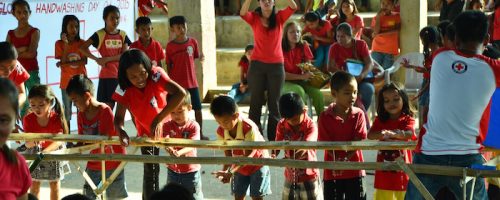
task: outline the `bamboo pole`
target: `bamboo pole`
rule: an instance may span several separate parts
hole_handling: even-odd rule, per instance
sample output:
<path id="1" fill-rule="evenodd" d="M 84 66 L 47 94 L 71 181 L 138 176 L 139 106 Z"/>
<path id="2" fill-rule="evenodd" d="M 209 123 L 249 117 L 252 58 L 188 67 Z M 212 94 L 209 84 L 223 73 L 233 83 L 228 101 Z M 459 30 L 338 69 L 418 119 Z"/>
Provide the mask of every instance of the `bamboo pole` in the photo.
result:
<path id="1" fill-rule="evenodd" d="M 102 160 L 101 163 L 101 182 L 98 184 L 101 185 L 106 182 L 106 167 L 105 160 Z M 100 146 L 101 154 L 105 154 L 105 145 L 104 143 L 100 143 Z M 107 192 L 105 191 L 99 191 L 101 192 L 100 194 L 102 199 L 105 200 L 107 199 L 105 193 Z M 98 192 L 97 192 L 95 193 L 100 193 Z"/>
<path id="2" fill-rule="evenodd" d="M 211 149 L 282 149 L 286 150 L 301 149 L 335 150 L 396 150 L 403 149 L 414 150 L 416 146 L 416 142 L 386 142 L 371 140 L 347 142 L 313 142 L 303 141 L 299 142 L 293 141 L 277 141 L 255 142 L 231 141 L 209 141 L 171 138 L 158 140 L 157 141 L 144 137 L 133 137 L 130 141 L 130 146 L 144 146 L 173 147 L 178 146 Z M 109 145 L 121 145 L 118 136 L 111 137 L 105 136 L 79 135 L 55 134 L 24 133 L 22 134 L 10 134 L 9 140 L 20 141 L 39 141 L 43 140 L 71 142 L 96 143 L 101 143 Z M 500 152 L 500 149 L 489 148 L 485 148 L 484 151 L 493 152 Z"/>
<path id="3" fill-rule="evenodd" d="M 361 162 L 335 162 L 313 161 L 308 161 L 281 159 L 259 158 L 261 159 L 241 157 L 178 157 L 160 156 L 138 155 L 101 154 L 89 154 L 87 155 L 46 155 L 45 160 L 93 160 L 97 161 L 106 160 L 126 161 L 130 162 L 153 163 L 178 164 L 207 164 L 222 165 L 226 164 L 249 165 L 265 165 L 277 167 L 310 168 L 314 168 L 338 170 L 376 170 L 399 171 L 401 170 L 397 163 Z M 408 166 L 416 173 L 450 176 L 462 176 L 463 169 L 466 169 L 468 176 L 500 177 L 500 171 L 494 170 L 479 170 L 458 167 L 431 165 L 415 165 L 413 164 Z M 26 159 L 31 160 L 37 156 L 33 154 L 25 154 Z"/>
<path id="4" fill-rule="evenodd" d="M 129 162 L 123 161 L 119 164 L 119 165 L 108 178 L 105 182 L 102 183 L 101 187 L 98 188 L 96 192 L 98 193 L 102 193 L 103 192 L 113 183 L 117 176 L 118 176 L 128 163 Z M 128 155 L 133 155 L 138 151 L 139 147 L 135 147 L 131 154 Z"/>
<path id="5" fill-rule="evenodd" d="M 401 169 L 409 176 L 410 180 L 426 200 L 434 200 L 434 198 L 425 187 L 425 186 L 420 180 L 414 172 L 412 171 L 401 157 L 400 157 L 396 159 L 396 162 Z"/>
<path id="6" fill-rule="evenodd" d="M 63 149 L 50 152 L 45 154 L 45 155 L 52 154 L 62 155 L 66 154 L 70 154 L 81 153 L 92 150 L 98 148 L 99 148 L 99 144 L 89 144 L 91 145 L 87 145 L 78 147 Z"/>

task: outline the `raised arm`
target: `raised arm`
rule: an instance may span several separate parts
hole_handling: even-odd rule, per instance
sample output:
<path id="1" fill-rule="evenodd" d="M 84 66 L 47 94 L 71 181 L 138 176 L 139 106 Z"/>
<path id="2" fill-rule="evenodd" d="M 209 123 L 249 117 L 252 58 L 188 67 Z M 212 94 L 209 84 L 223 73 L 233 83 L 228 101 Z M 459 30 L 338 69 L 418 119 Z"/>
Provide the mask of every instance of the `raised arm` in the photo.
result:
<path id="1" fill-rule="evenodd" d="M 242 5 L 240 11 L 240 16 L 244 16 L 248 13 L 250 5 L 252 0 L 245 0 Z"/>
<path id="2" fill-rule="evenodd" d="M 297 5 L 294 0 L 288 0 L 288 6 L 294 10 L 296 10 L 297 9 Z"/>

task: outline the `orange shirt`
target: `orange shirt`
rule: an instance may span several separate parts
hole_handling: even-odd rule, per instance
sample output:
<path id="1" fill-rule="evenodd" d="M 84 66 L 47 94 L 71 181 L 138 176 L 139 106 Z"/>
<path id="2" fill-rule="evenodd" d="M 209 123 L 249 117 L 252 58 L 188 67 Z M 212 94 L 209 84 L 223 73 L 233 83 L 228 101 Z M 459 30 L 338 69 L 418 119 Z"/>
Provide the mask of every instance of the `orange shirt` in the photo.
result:
<path id="1" fill-rule="evenodd" d="M 372 51 L 390 54 L 395 55 L 399 54 L 399 30 L 398 32 L 388 33 L 384 33 L 376 35 L 372 43 Z M 394 14 L 396 15 L 392 15 L 384 16 L 385 15 L 380 16 L 380 28 L 381 32 L 382 32 L 394 29 L 394 27 L 398 26 L 401 22 L 399 14 Z M 372 23 L 372 29 L 375 25 L 375 18 L 373 18 Z"/>
<path id="2" fill-rule="evenodd" d="M 67 86 L 70 79 L 75 75 L 86 74 L 86 69 L 84 64 L 78 65 L 69 64 L 60 65 L 61 71 L 60 88 L 65 89 Z M 82 60 L 85 56 L 79 51 L 79 47 L 86 41 L 81 40 L 79 41 L 75 41 L 69 44 L 68 43 L 68 47 L 66 57 L 67 61 L 69 62 Z M 63 53 L 65 44 L 62 40 L 58 40 L 55 44 L 55 58 L 61 60 L 62 60 Z"/>

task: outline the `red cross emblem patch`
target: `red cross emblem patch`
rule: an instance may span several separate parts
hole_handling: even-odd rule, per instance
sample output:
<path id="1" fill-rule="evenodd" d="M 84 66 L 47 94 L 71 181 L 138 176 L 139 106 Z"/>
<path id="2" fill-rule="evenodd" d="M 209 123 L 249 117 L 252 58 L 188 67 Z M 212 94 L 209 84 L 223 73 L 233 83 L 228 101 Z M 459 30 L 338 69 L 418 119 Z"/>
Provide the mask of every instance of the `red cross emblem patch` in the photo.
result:
<path id="1" fill-rule="evenodd" d="M 452 65 L 452 69 L 454 72 L 458 74 L 462 74 L 467 71 L 467 64 L 461 61 L 455 61 Z"/>

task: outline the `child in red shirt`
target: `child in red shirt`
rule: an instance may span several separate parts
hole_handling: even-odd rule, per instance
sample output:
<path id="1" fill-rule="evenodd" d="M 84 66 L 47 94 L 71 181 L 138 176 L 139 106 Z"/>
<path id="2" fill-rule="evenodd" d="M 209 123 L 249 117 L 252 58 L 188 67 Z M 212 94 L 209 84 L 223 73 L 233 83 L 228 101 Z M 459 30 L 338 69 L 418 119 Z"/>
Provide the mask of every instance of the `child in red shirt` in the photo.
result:
<path id="1" fill-rule="evenodd" d="M 140 17 L 145 16 L 147 17 L 153 10 L 156 7 L 160 8 L 165 14 L 166 15 L 168 15 L 168 4 L 163 0 L 138 0 L 138 7 L 139 15 Z"/>
<path id="2" fill-rule="evenodd" d="M 248 81 L 247 79 L 248 71 L 251 59 L 251 55 L 253 51 L 254 45 L 250 44 L 245 47 L 245 51 L 244 55 L 240 58 L 238 65 L 240 68 L 240 82 L 238 83 L 233 84 L 232 89 L 228 92 L 228 96 L 232 97 L 235 101 L 237 103 L 241 102 L 244 99 L 250 94 L 248 87 Z"/>
<path id="3" fill-rule="evenodd" d="M 120 65 L 118 75 L 119 84 L 112 98 L 118 102 L 115 114 L 115 127 L 120 137 L 122 145 L 127 146 L 129 138 L 124 129 L 124 124 L 125 112 L 128 110 L 134 118 L 137 131 L 137 136 L 149 137 L 153 139 L 159 139 L 162 135 L 162 127 L 164 122 L 169 119 L 170 114 L 181 102 L 185 96 L 184 89 L 169 78 L 163 69 L 152 65 L 151 61 L 143 51 L 136 49 L 132 49 L 124 52 L 120 59 Z M 155 192 L 159 190 L 159 164 L 154 164 L 144 163 L 143 196 L 145 200 Z M 159 155 L 159 148 L 153 147 L 141 147 L 141 151 L 143 155 Z M 167 102 L 167 95 L 170 97 Z"/>
<path id="4" fill-rule="evenodd" d="M 343 71 L 338 71 L 332 76 L 330 84 L 331 88 L 331 93 L 335 100 L 319 117 L 318 122 L 318 141 L 359 141 L 367 138 L 367 132 L 364 114 L 362 110 L 353 106 L 357 97 L 357 83 L 355 77 L 348 73 Z M 323 178 L 324 182 L 324 186 L 323 190 L 325 199 L 366 199 L 366 192 L 364 182 L 365 170 L 338 170 L 334 171 L 325 169 Z M 363 155 L 361 150 L 350 151 L 334 150 L 336 151 L 325 150 L 325 161 L 338 161 L 363 162 Z"/>
<path id="5" fill-rule="evenodd" d="M 352 27 L 352 31 L 354 36 L 354 38 L 359 40 L 361 39 L 362 31 L 364 24 L 363 20 L 358 14 L 358 10 L 354 0 L 342 0 L 340 4 L 340 8 L 338 11 L 339 15 L 332 19 L 330 22 L 334 28 L 338 26 L 340 24 L 344 22 L 346 22 Z M 335 35 L 335 32 L 332 34 Z"/>
<path id="6" fill-rule="evenodd" d="M 63 19 L 63 23 L 62 27 L 64 27 L 61 31 L 61 40 L 58 40 L 55 44 L 55 58 L 61 61 L 56 64 L 61 70 L 61 77 L 60 84 L 62 100 L 64 105 L 65 115 L 67 122 L 68 126 L 70 125 L 70 121 L 72 116 L 72 103 L 68 96 L 66 92 L 66 88 L 70 78 L 76 75 L 82 74 L 86 75 L 86 70 L 85 66 L 87 63 L 87 58 L 79 50 L 80 46 L 82 46 L 84 42 L 80 37 L 79 19 L 74 15 L 65 15 Z"/>
<path id="7" fill-rule="evenodd" d="M 151 20 L 147 17 L 138 17 L 135 24 L 137 34 L 139 35 L 139 39 L 131 44 L 129 48 L 136 48 L 144 51 L 151 61 L 153 65 L 161 67 L 161 61 L 166 57 L 160 43 L 151 37 L 151 33 L 153 29 Z"/>
<path id="8" fill-rule="evenodd" d="M 16 48 L 18 55 L 18 60 L 21 64 L 28 72 L 30 74 L 29 78 L 25 83 L 26 89 L 27 94 L 31 87 L 40 83 L 39 71 L 39 67 L 37 59 L 37 51 L 39 43 L 40 36 L 40 32 L 37 28 L 33 27 L 29 24 L 29 18 L 31 14 L 30 6 L 28 2 L 24 0 L 15 0 L 12 4 L 12 13 L 18 22 L 18 27 L 13 30 L 9 30 L 7 36 L 6 41 L 12 44 Z M 24 116 L 27 112 L 28 107 L 25 103 L 21 111 L 21 116 Z"/>
<path id="9" fill-rule="evenodd" d="M 17 52 L 13 45 L 7 42 L 0 42 L 0 78 L 7 78 L 13 82 L 17 89 L 18 93 L 18 104 L 22 107 L 26 100 L 26 95 L 25 82 L 29 79 L 30 75 L 18 61 L 17 59 L 18 57 Z"/>
<path id="10" fill-rule="evenodd" d="M 238 109 L 234 100 L 228 96 L 218 96 L 211 102 L 210 110 L 219 125 L 217 132 L 217 140 L 225 141 L 229 140 L 252 141 L 250 142 L 260 141 L 265 141 L 258 128 L 251 120 L 245 119 L 238 113 Z M 244 165 L 224 165 L 222 170 L 212 173 L 223 183 L 227 183 L 231 182 L 232 186 L 232 193 L 235 199 L 244 199 L 247 193 L 248 188 L 250 187 L 250 196 L 254 199 L 263 199 L 264 196 L 271 194 L 270 183 L 270 172 L 268 166 Z M 224 151 L 226 157 L 239 157 L 262 158 L 268 158 L 269 154 L 267 150 L 258 149 L 254 150 L 241 150 L 236 149 Z"/>
<path id="11" fill-rule="evenodd" d="M 30 91 L 28 98 L 31 111 L 23 119 L 24 130 L 29 133 L 43 133 L 64 134 L 68 134 L 69 130 L 67 126 L 63 107 L 52 91 L 49 86 L 43 85 L 35 85 Z M 31 174 L 33 180 L 33 184 L 30 189 L 30 193 L 39 198 L 40 188 L 41 181 L 48 181 L 50 186 L 50 192 L 51 200 L 56 200 L 60 199 L 59 194 L 60 182 L 64 177 L 63 166 L 61 161 L 42 161 Z M 62 142 L 39 141 L 41 142 L 26 142 L 26 146 L 31 154 L 35 154 L 41 152 L 46 153 L 63 148 L 64 143 Z"/>
<path id="12" fill-rule="evenodd" d="M 401 21 L 399 13 L 393 13 L 394 4 L 396 0 L 381 0 L 381 9 L 373 19 L 371 25 L 374 31 L 373 33 L 372 50 L 371 54 L 374 60 L 378 62 L 384 69 L 386 69 L 392 66 L 394 61 L 394 56 L 399 54 L 399 32 L 401 25 Z"/>
<path id="13" fill-rule="evenodd" d="M 325 71 L 326 71 L 326 63 L 327 65 L 329 47 L 334 41 L 331 23 L 325 20 L 322 20 L 317 12 L 310 12 L 305 14 L 304 18 L 305 22 L 305 27 L 302 32 L 302 36 L 307 36 L 311 37 L 314 41 L 314 45 L 313 46 L 315 53 L 314 66 Z"/>
<path id="14" fill-rule="evenodd" d="M 303 101 L 299 95 L 295 93 L 287 93 L 282 95 L 279 102 L 279 107 L 280 113 L 283 118 L 277 125 L 276 141 L 307 141 L 316 142 L 318 135 L 317 128 L 313 121 L 306 113 Z M 320 186 L 319 177 L 319 170 L 315 168 L 300 169 L 287 167 L 285 170 L 285 180 L 284 189 L 282 195 L 282 199 L 299 199 L 318 200 L 323 199 L 323 194 Z M 303 149 L 301 150 L 285 150 L 285 155 L 284 159 L 302 160 L 313 161 L 317 161 L 316 150 L 310 149 Z M 275 150 L 271 156 L 275 158 L 279 154 L 280 150 Z"/>
<path id="15" fill-rule="evenodd" d="M 93 96 L 94 87 L 92 81 L 84 75 L 76 75 L 71 78 L 66 89 L 66 91 L 73 102 L 79 111 L 77 115 L 78 133 L 80 135 L 96 135 L 115 136 L 117 135 L 113 125 L 113 119 L 114 117 L 111 108 L 106 104 L 97 101 Z M 122 199 L 128 197 L 128 194 L 125 181 L 124 171 L 121 171 L 112 184 L 107 188 L 106 192 L 107 198 L 116 199 Z M 98 185 L 101 181 L 102 173 L 102 165 L 100 161 L 88 161 L 87 164 L 86 172 L 90 177 L 94 184 Z M 125 148 L 119 145 L 106 145 L 104 154 L 126 154 Z M 120 161 L 106 161 L 105 164 L 106 177 L 109 177 L 119 165 Z M 83 194 L 95 200 L 96 196 L 89 184 L 86 182 L 83 188 Z M 101 154 L 101 148 L 97 148 L 89 152 L 92 154 Z"/>
<path id="16" fill-rule="evenodd" d="M 179 138 L 195 140 L 200 140 L 200 128 L 197 122 L 189 119 L 189 113 L 192 108 L 190 100 L 190 95 L 187 93 L 183 101 L 171 114 L 172 119 L 164 124 L 163 129 L 163 137 L 168 138 Z M 203 200 L 202 183 L 200 170 L 202 165 L 198 164 L 168 164 L 168 175 L 167 184 L 171 183 L 175 183 L 185 186 L 193 195 L 193 199 L 198 200 Z M 197 149 L 188 147 L 165 147 L 166 151 L 173 157 L 197 157 Z"/>
<path id="17" fill-rule="evenodd" d="M 12 81 L 3 77 L 0 77 L 0 119 L 3 121 L 0 124 L 0 173 L 0 193 L 3 199 L 7 200 L 28 199 L 28 190 L 32 183 L 29 169 L 23 156 L 16 151 L 9 149 L 6 143 L 9 136 L 15 129 L 15 123 L 19 110 L 18 94 L 15 86 Z M 2 46 L 0 43 L 0 50 Z"/>
<path id="18" fill-rule="evenodd" d="M 200 54 L 197 40 L 187 36 L 187 29 L 186 18 L 183 16 L 175 16 L 169 19 L 171 29 L 175 32 L 176 38 L 168 43 L 166 47 L 166 63 L 168 67 L 168 73 L 170 77 L 189 92 L 191 96 L 191 100 L 196 120 L 202 129 L 202 122 L 201 101 L 196 74 L 196 67 L 194 61 L 198 58 L 202 63 L 204 59 L 203 53 Z M 201 140 L 208 140 L 208 137 L 203 136 L 201 131 Z"/>
<path id="19" fill-rule="evenodd" d="M 105 103 L 109 105 L 113 110 L 115 103 L 112 96 L 118 84 L 118 62 L 122 53 L 127 49 L 131 42 L 126 33 L 122 30 L 118 29 L 120 18 L 120 12 L 118 7 L 111 5 L 104 7 L 103 16 L 105 27 L 97 31 L 80 47 L 80 51 L 87 57 L 96 61 L 101 68 L 99 74 L 99 82 L 97 90 L 97 101 Z M 101 57 L 94 56 L 89 50 L 90 44 L 97 49 L 101 56 Z"/>
<path id="20" fill-rule="evenodd" d="M 413 117 L 413 111 L 407 95 L 401 87 L 394 82 L 383 87 L 380 91 L 378 97 L 377 116 L 368 134 L 368 138 L 373 140 L 390 141 L 408 141 L 416 138 L 414 132 L 414 127 L 415 121 Z M 393 171 L 375 170 L 375 182 L 374 186 L 376 189 L 374 199 L 379 200 L 392 199 L 403 200 L 405 195 L 406 188 L 409 178 L 403 171 Z M 399 157 L 403 158 L 406 163 L 411 163 L 411 150 L 383 150 L 378 152 L 377 158 L 377 162 L 393 162 Z"/>

